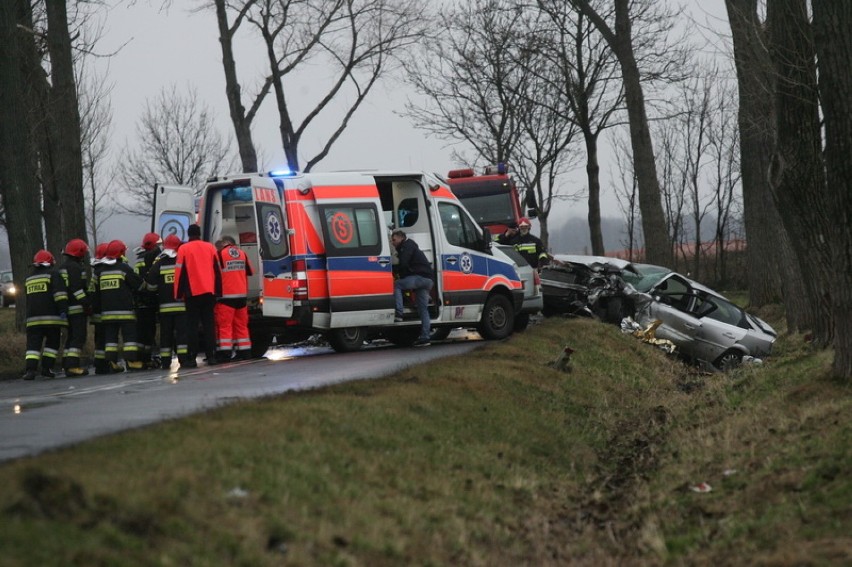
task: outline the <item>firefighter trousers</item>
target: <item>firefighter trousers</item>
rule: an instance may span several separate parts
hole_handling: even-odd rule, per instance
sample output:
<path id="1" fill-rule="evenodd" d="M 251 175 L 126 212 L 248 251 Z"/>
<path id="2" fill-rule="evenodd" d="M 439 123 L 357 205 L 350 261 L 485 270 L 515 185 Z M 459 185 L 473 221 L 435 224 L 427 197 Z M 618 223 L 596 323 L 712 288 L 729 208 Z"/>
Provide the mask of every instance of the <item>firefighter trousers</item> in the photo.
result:
<path id="1" fill-rule="evenodd" d="M 52 369 L 55 363 L 58 353 L 61 337 L 61 327 L 58 325 L 37 325 L 27 327 L 26 332 L 26 344 L 25 367 L 26 371 L 33 371 L 37 369 L 40 361 L 42 369 Z"/>

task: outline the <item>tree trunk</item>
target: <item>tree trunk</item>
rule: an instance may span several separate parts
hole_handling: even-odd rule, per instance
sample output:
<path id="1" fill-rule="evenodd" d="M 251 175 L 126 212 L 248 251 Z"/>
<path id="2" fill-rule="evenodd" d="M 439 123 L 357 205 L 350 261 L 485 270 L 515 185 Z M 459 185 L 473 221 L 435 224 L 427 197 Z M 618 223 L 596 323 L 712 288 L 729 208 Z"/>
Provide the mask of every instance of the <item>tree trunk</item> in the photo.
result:
<path id="1" fill-rule="evenodd" d="M 830 292 L 837 286 L 831 277 L 831 239 L 833 231 L 829 222 L 818 106 L 814 46 L 807 14 L 806 0 L 777 0 L 767 5 L 767 20 L 770 31 L 770 51 L 776 74 L 776 107 L 777 141 L 770 169 L 770 184 L 777 209 L 790 237 L 805 284 L 807 298 L 812 314 L 814 342 L 818 347 L 828 346 L 833 339 Z"/>
<path id="2" fill-rule="evenodd" d="M 52 171 L 43 171 L 43 176 L 49 175 L 53 178 L 58 199 L 55 204 L 60 212 L 57 217 L 59 224 L 45 224 L 50 240 L 57 241 L 56 233 L 61 246 L 72 238 L 87 239 L 84 205 L 80 119 L 71 41 L 66 8 L 66 0 L 46 0 L 46 11 L 48 26 L 48 46 L 52 87 L 50 91 L 50 103 L 48 119 L 52 126 L 47 134 L 53 141 Z"/>
<path id="3" fill-rule="evenodd" d="M 598 159 L 597 136 L 584 128 L 583 134 L 587 153 L 587 162 L 586 169 L 588 181 L 588 220 L 592 250 L 592 254 L 602 256 L 606 253 L 602 235 L 600 201 L 600 180 L 599 175 L 600 169 Z"/>
<path id="4" fill-rule="evenodd" d="M 852 3 L 821 0 L 813 0 L 814 35 L 819 64 L 819 83 L 825 126 L 825 155 L 829 208 L 833 233 L 829 240 L 832 246 L 832 266 L 831 298 L 835 327 L 833 372 L 848 381 L 852 376 L 852 231 L 852 138 L 852 82 L 849 67 L 852 56 L 852 39 L 849 34 L 852 24 Z"/>
<path id="5" fill-rule="evenodd" d="M 229 28 L 226 9 L 224 0 L 215 0 L 215 5 L 219 31 L 219 39 L 222 51 L 222 58 L 226 84 L 226 92 L 231 120 L 233 125 L 241 161 L 243 172 L 258 172 L 258 167 L 257 153 L 251 136 L 251 125 L 252 119 L 247 117 L 241 98 L 241 87 L 238 81 L 233 50 L 233 31 Z"/>
<path id="6" fill-rule="evenodd" d="M 28 122 L 30 94 L 25 89 L 30 82 L 26 76 L 34 71 L 29 64 L 29 54 L 34 48 L 32 35 L 22 30 L 31 30 L 33 25 L 29 2 L 25 0 L 0 2 L 0 186 L 6 213 L 6 223 L 12 267 L 16 284 L 21 287 L 29 271 L 33 254 L 42 246 L 43 236 L 39 202 L 39 191 L 31 126 Z M 18 329 L 22 331 L 25 314 L 25 293 L 19 297 L 16 319 Z"/>
<path id="7" fill-rule="evenodd" d="M 776 302 L 783 297 L 786 310 L 788 331 L 796 331 L 808 327 L 809 313 L 804 299 L 805 295 L 801 272 L 795 262 L 789 262 L 794 256 L 789 239 L 773 202 L 767 176 L 770 158 L 766 149 L 772 147 L 775 132 L 774 83 L 771 61 L 766 46 L 767 38 L 757 14 L 757 0 L 725 0 L 731 27 L 739 91 L 739 124 L 744 217 L 748 245 L 746 250 L 748 286 L 751 306 L 758 307 Z M 784 266 L 783 278 L 778 266 Z"/>

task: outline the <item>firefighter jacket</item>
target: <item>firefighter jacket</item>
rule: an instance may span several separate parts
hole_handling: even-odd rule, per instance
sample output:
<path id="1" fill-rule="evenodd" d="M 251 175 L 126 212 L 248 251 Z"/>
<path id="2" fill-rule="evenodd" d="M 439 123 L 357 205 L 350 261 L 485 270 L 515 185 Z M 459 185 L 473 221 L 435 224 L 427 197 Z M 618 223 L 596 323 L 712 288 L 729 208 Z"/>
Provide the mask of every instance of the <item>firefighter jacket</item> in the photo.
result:
<path id="1" fill-rule="evenodd" d="M 217 249 L 210 243 L 197 238 L 181 245 L 177 254 L 175 272 L 175 297 L 179 299 L 206 294 L 221 296 L 221 275 Z"/>
<path id="2" fill-rule="evenodd" d="M 148 270 L 145 277 L 146 290 L 157 293 L 159 304 L 159 310 L 161 314 L 185 312 L 185 302 L 175 299 L 175 271 L 176 257 L 164 252 L 158 256 Z"/>
<path id="3" fill-rule="evenodd" d="M 235 308 L 241 308 L 246 306 L 246 298 L 248 291 L 248 277 L 253 274 L 252 267 L 245 252 L 236 246 L 228 244 L 219 253 L 219 259 L 221 267 L 222 287 L 222 294 L 219 302 Z"/>
<path id="4" fill-rule="evenodd" d="M 65 260 L 58 270 L 66 285 L 68 297 L 68 316 L 81 315 L 91 310 L 91 303 L 88 291 L 89 284 L 87 276 L 84 270 L 80 259 L 66 255 Z"/>
<path id="5" fill-rule="evenodd" d="M 68 297 L 64 280 L 58 270 L 51 266 L 35 266 L 31 275 L 27 277 L 25 285 L 26 291 L 26 327 L 47 326 L 63 326 L 67 325 L 66 319 L 68 307 Z"/>
<path id="6" fill-rule="evenodd" d="M 126 263 L 120 260 L 113 263 L 105 260 L 103 267 L 97 275 L 96 287 L 98 291 L 102 322 L 131 321 L 135 320 L 134 305 L 134 296 L 143 284 L 142 280 L 134 270 Z"/>
<path id="7" fill-rule="evenodd" d="M 141 250 L 137 255 L 136 261 L 134 265 L 134 270 L 144 282 L 147 273 L 155 261 L 160 255 L 162 251 L 158 246 L 150 250 Z M 136 306 L 140 308 L 156 308 L 158 304 L 158 299 L 157 294 L 150 292 L 147 288 L 143 288 L 136 294 Z"/>
<path id="8" fill-rule="evenodd" d="M 423 252 L 413 240 L 407 238 L 400 243 L 397 248 L 398 256 L 398 264 L 395 268 L 400 279 L 411 275 L 417 275 L 428 278 L 433 278 L 433 273 L 432 268 L 430 263 Z"/>
<path id="9" fill-rule="evenodd" d="M 547 263 L 549 258 L 547 253 L 541 240 L 535 236 L 529 233 L 525 235 L 519 233 L 511 237 L 507 237 L 504 235 L 500 235 L 497 241 L 501 244 L 505 244 L 513 246 L 525 259 L 534 269 Z"/>

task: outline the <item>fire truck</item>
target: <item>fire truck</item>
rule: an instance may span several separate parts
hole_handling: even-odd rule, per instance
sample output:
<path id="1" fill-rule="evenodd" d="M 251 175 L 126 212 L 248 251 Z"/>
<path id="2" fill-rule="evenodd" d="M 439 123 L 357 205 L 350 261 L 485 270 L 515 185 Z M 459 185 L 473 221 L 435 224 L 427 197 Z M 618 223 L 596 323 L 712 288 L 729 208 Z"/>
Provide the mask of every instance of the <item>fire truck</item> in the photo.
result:
<path id="1" fill-rule="evenodd" d="M 451 170 L 448 174 L 447 182 L 453 192 L 470 212 L 478 224 L 486 228 L 494 238 L 503 233 L 510 224 L 516 224 L 524 214 L 518 189 L 514 179 L 510 176 L 511 168 L 508 164 L 501 164 L 486 166 L 482 175 L 476 175 L 473 168 Z M 527 200 L 528 212 L 526 216 L 537 217 L 535 201 L 532 194 L 528 193 Z"/>
<path id="2" fill-rule="evenodd" d="M 492 240 L 443 181 L 425 172 L 356 172 L 304 173 L 278 172 L 230 175 L 208 179 L 197 208 L 192 187 L 156 185 L 152 229 L 162 235 L 175 234 L 184 240 L 189 225 L 195 221 L 201 226 L 203 239 L 213 242 L 225 235 L 232 235 L 256 268 L 249 282 L 250 328 L 254 355 L 263 355 L 275 334 L 285 342 L 317 332 L 323 333 L 333 348 L 340 352 L 358 350 L 369 337 L 380 336 L 405 347 L 418 338 L 420 323 L 414 304 L 406 305 L 403 322 L 394 322 L 394 250 L 389 238 L 391 229 L 400 228 L 422 249 L 434 267 L 434 284 L 429 309 L 433 329 L 464 327 L 475 328 L 485 339 L 501 339 L 513 332 L 515 314 L 522 310 L 524 287 L 516 262 L 492 244 Z"/>

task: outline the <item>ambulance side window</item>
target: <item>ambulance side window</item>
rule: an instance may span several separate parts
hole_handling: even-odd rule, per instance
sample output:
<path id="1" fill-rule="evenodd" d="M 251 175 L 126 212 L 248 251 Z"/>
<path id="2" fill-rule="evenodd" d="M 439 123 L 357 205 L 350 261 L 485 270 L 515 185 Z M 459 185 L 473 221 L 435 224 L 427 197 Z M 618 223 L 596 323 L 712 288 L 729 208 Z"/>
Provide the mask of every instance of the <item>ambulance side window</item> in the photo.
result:
<path id="1" fill-rule="evenodd" d="M 379 255 L 382 250 L 382 241 L 381 216 L 374 205 L 366 204 L 362 205 L 328 205 L 320 207 L 320 213 L 323 219 L 323 230 L 328 254 L 336 256 L 352 256 Z"/>
<path id="2" fill-rule="evenodd" d="M 448 243 L 470 249 L 476 249 L 481 238 L 475 224 L 463 210 L 458 206 L 451 203 L 442 202 L 438 205 L 444 233 Z"/>
<path id="3" fill-rule="evenodd" d="M 265 260 L 282 258 L 288 254 L 288 241 L 280 207 L 276 204 L 257 202 L 258 225 L 260 229 L 262 258 Z M 248 244 L 248 234 L 240 233 L 240 244 Z"/>
<path id="4" fill-rule="evenodd" d="M 415 198 L 407 198 L 402 200 L 397 208 L 398 221 L 397 226 L 400 228 L 405 228 L 413 226 L 417 221 L 419 217 L 418 200 Z"/>

